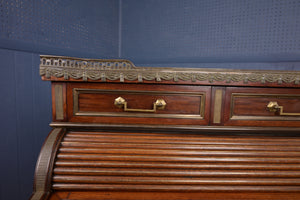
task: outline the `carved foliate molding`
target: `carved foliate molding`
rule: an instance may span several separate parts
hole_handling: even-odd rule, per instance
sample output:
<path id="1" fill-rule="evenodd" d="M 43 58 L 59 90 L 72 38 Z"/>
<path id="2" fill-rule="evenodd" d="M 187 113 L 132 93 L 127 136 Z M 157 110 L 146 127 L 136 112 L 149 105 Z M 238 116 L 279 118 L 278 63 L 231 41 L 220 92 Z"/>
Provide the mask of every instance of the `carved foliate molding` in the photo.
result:
<path id="1" fill-rule="evenodd" d="M 269 83 L 275 83 L 279 84 L 286 83 L 292 83 L 298 85 L 300 80 L 300 71 L 287 71 L 243 70 L 210 69 L 184 68 L 136 67 L 131 61 L 120 59 L 86 59 L 55 56 L 40 56 L 40 75 L 49 78 L 53 77 L 58 78 L 64 78 L 64 80 L 73 79 L 81 79 L 84 81 L 92 80 L 94 81 L 98 80 L 103 81 L 109 80 L 114 81 L 119 80 L 120 82 L 129 81 L 137 81 L 141 82 L 146 81 L 172 81 L 176 82 L 181 81 L 190 81 L 194 82 L 201 81 L 207 81 L 211 83 L 216 82 L 224 82 L 228 83 L 235 82 L 243 82 L 244 84 L 257 82 L 262 84 Z"/>

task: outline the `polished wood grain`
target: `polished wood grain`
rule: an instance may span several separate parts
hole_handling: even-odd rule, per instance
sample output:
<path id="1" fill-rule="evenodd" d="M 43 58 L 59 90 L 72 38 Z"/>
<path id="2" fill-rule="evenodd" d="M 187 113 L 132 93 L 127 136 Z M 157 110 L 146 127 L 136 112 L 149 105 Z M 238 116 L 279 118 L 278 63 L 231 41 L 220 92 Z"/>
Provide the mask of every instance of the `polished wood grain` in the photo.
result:
<path id="1" fill-rule="evenodd" d="M 117 193 L 109 191 L 87 191 L 89 192 L 83 191 L 74 191 L 70 192 L 57 192 L 53 194 L 53 198 L 49 198 L 52 200 L 56 200 L 57 195 L 62 198 L 60 200 L 66 199 L 66 196 L 70 200 L 75 200 L 82 199 L 86 200 L 93 199 L 103 199 L 126 200 L 142 199 L 145 200 L 164 200 L 168 199 L 185 200 L 208 200 L 206 199 L 215 200 L 226 199 L 235 200 L 248 199 L 255 200 L 259 199 L 268 200 L 286 200 L 284 199 L 293 200 L 297 200 L 300 198 L 293 192 L 269 192 L 265 193 L 257 192 L 252 191 L 247 193 L 243 192 L 235 192 L 233 193 L 228 191 L 224 192 L 197 192 L 189 191 L 184 193 L 176 192 L 154 192 L 156 193 L 150 192 L 144 192 L 134 191 L 136 192 L 128 191 L 121 191 Z"/>
<path id="2" fill-rule="evenodd" d="M 134 133 L 85 131 L 70 131 L 65 136 L 58 151 L 52 177 L 52 188 L 56 191 L 92 191 L 90 198 L 94 195 L 101 195 L 100 191 L 113 192 L 116 198 L 126 191 L 146 193 L 154 198 L 155 194 L 165 192 L 172 193 L 172 199 L 183 198 L 197 199 L 202 198 L 200 192 L 204 193 L 215 192 L 222 193 L 226 192 L 229 200 L 233 193 L 269 193 L 270 197 L 276 198 L 276 193 L 288 193 L 287 196 L 293 198 L 300 189 L 300 139 L 295 137 L 249 136 L 238 137 L 234 136 L 222 136 L 218 137 L 198 134 L 149 133 Z M 190 196 L 185 196 L 186 192 L 195 194 Z M 265 195 L 260 197 L 256 196 L 257 200 Z"/>
<path id="3" fill-rule="evenodd" d="M 68 118 L 70 122 L 86 122 L 98 123 L 145 124 L 197 124 L 206 125 L 209 123 L 210 107 L 210 87 L 185 86 L 155 85 L 129 84 L 121 84 L 72 83 L 68 83 L 67 90 L 68 106 L 67 110 L 68 114 Z M 154 113 L 138 112 L 126 112 L 114 105 L 114 100 L 119 97 L 120 96 L 126 99 L 130 108 L 145 109 L 152 109 L 153 103 L 157 99 L 164 99 L 167 104 L 165 110 L 158 110 Z M 78 94 L 78 102 L 74 103 L 74 91 L 79 90 L 82 92 Z M 74 114 L 74 105 L 78 111 Z"/>
<path id="4" fill-rule="evenodd" d="M 282 89 L 276 88 L 250 88 L 226 87 L 226 93 L 224 109 L 224 125 L 252 126 L 275 126 L 296 127 L 300 127 L 300 116 L 290 116 L 284 115 L 280 116 L 278 112 L 271 112 L 267 110 L 267 106 L 270 101 L 276 101 L 280 105 L 284 106 L 284 111 L 290 113 L 300 113 L 300 89 L 290 89 L 286 88 Z"/>

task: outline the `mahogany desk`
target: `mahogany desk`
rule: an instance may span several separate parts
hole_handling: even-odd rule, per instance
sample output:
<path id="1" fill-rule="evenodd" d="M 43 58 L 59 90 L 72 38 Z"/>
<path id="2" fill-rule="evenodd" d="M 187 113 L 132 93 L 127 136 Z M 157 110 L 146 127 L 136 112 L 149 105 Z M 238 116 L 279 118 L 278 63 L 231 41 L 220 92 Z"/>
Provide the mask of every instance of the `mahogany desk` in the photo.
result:
<path id="1" fill-rule="evenodd" d="M 52 81 L 52 89 L 53 129 L 46 140 L 40 154 L 36 168 L 34 190 L 31 200 L 45 200 L 138 199 L 203 199 L 207 200 L 212 199 L 300 199 L 300 71 L 270 71 L 203 69 L 161 68 L 137 67 L 128 60 L 96 60 L 50 56 L 41 56 L 40 71 L 43 80 Z"/>

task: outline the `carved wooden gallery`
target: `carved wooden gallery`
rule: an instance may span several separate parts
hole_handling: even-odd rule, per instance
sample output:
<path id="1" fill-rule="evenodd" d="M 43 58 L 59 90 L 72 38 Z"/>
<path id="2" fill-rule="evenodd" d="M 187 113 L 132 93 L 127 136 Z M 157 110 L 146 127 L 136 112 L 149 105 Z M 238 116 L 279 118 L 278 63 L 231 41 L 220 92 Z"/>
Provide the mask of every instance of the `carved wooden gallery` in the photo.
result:
<path id="1" fill-rule="evenodd" d="M 172 68 L 138 67 L 126 60 L 98 60 L 51 56 L 41 56 L 40 71 L 43 80 L 52 81 L 52 91 L 53 129 L 44 143 L 36 166 L 34 190 L 31 200 L 122 199 L 153 199 L 157 200 L 174 199 L 284 199 L 300 199 L 300 71 L 276 71 Z"/>

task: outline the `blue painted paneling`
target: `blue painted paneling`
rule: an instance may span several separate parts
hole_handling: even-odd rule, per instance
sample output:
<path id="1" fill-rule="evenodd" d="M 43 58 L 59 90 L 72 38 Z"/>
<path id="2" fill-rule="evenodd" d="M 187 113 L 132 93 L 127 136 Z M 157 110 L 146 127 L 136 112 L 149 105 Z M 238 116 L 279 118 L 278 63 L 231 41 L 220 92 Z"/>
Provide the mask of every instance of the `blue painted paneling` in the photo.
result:
<path id="1" fill-rule="evenodd" d="M 18 174 L 20 175 L 19 179 L 20 189 L 19 193 L 20 197 L 30 197 L 32 190 L 35 166 L 39 150 L 50 129 L 48 125 L 51 120 L 51 105 L 50 101 L 51 99 L 50 82 L 42 82 L 38 72 L 38 68 L 39 56 L 36 54 L 14 51 L 16 85 L 16 96 L 17 132 L 18 138 L 17 142 L 18 146 L 19 164 L 19 170 Z"/>
<path id="2" fill-rule="evenodd" d="M 16 124 L 18 140 L 15 142 L 18 146 L 18 162 L 19 188 L 19 197 L 25 196 L 24 197 L 29 196 L 28 192 L 33 188 L 30 186 L 32 178 L 32 173 L 28 173 L 33 171 L 36 157 L 34 151 L 34 146 L 31 139 L 35 137 L 33 130 L 33 123 L 32 125 L 33 117 L 33 85 L 32 83 L 33 79 L 31 71 L 29 67 L 32 66 L 32 61 L 30 53 L 14 52 L 14 68 L 16 80 L 16 116 L 17 114 Z"/>
<path id="3" fill-rule="evenodd" d="M 19 169 L 19 155 L 17 124 L 16 101 L 16 80 L 14 64 L 14 55 L 12 51 L 6 51 L 0 49 L 0 58 L 1 62 L 0 71 L 0 109 L 1 113 L 0 118 L 1 126 L 0 153 L 1 157 L 0 173 L 1 181 L 0 194 L 1 200 L 15 200 L 19 199 L 20 184 L 19 182 L 20 178 Z"/>
<path id="4" fill-rule="evenodd" d="M 274 62 L 299 61 L 300 55 L 300 0 L 294 0 L 178 0 L 149 0 L 145 1 L 135 0 L 123 0 L 122 5 L 122 57 L 130 59 L 135 63 L 204 63 L 208 62 L 218 63 L 225 62 L 229 63 L 258 62 Z"/>
<path id="5" fill-rule="evenodd" d="M 50 82 L 42 81 L 39 74 L 39 55 L 25 52 L 0 49 L 0 56 L 1 64 L 0 79 L 1 93 L 0 97 L 1 123 L 1 152 L 1 175 L 0 200 L 27 200 L 30 196 L 32 192 L 35 166 L 40 149 L 46 137 L 50 131 L 49 123 L 51 122 L 51 91 Z"/>

